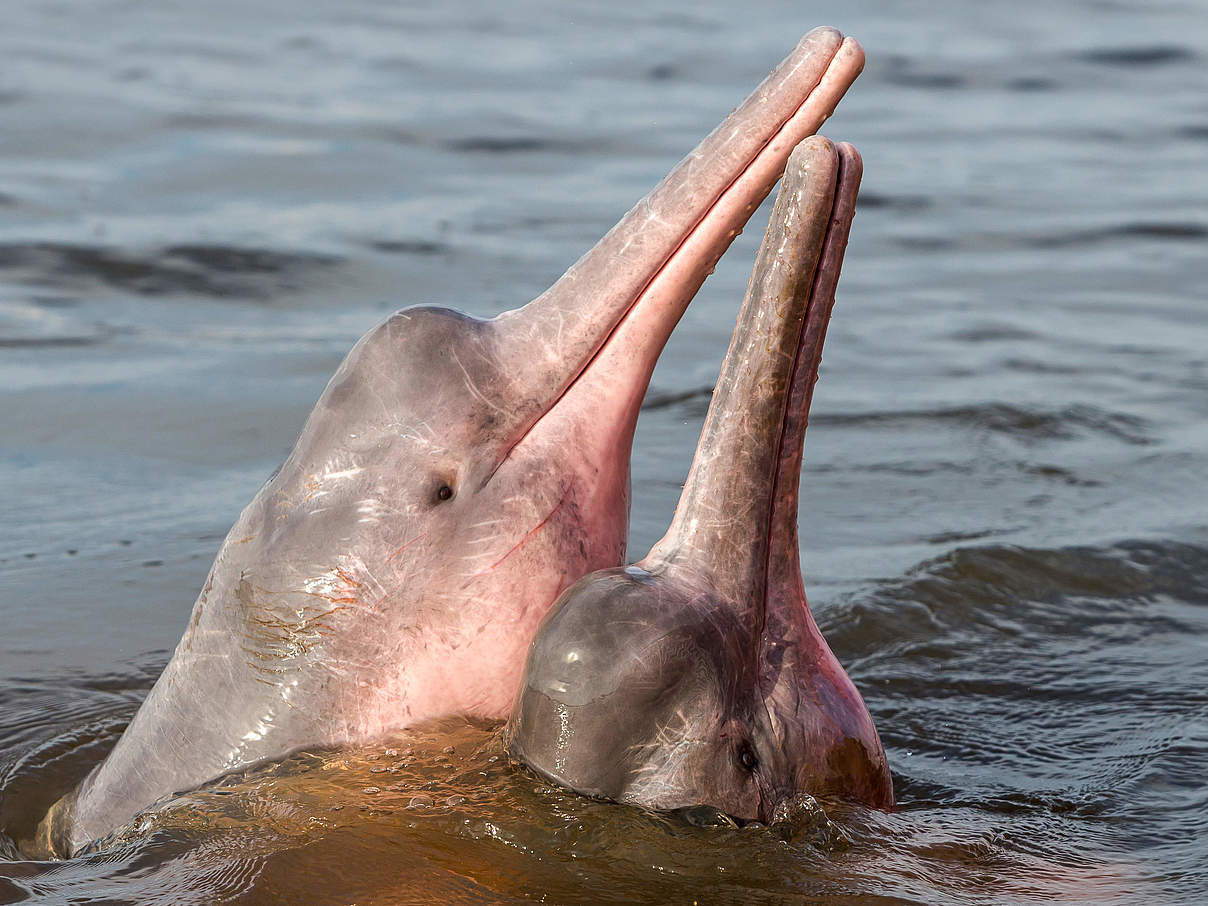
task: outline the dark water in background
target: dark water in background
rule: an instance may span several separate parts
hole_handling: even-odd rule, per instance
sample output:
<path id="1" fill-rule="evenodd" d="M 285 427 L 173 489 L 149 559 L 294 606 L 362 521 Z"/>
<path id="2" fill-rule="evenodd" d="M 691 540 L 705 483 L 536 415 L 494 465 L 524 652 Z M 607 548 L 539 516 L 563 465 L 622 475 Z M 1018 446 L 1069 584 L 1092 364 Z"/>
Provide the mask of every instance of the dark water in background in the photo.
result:
<path id="1" fill-rule="evenodd" d="M 175 645 L 222 534 L 292 443 L 312 402 L 353 340 L 393 308 L 428 300 L 489 316 L 538 294 L 754 86 L 810 26 L 832 23 L 863 41 L 870 64 L 825 131 L 862 149 L 867 172 L 807 446 L 801 534 L 808 589 L 821 626 L 867 698 L 888 750 L 902 809 L 889 815 L 832 808 L 785 835 L 688 826 L 547 789 L 501 760 L 488 731 L 467 727 L 356 752 L 303 756 L 191 796 L 105 852 L 63 864 L 0 860 L 0 903 L 589 901 L 898 903 L 1197 902 L 1208 898 L 1208 337 L 1204 294 L 1208 237 L 1208 2 L 728 3 L 456 4 L 457 12 L 389 3 L 6 2 L 0 41 L 0 818 L 0 854 L 114 741 Z M 767 212 L 728 254 L 685 318 L 658 367 L 636 441 L 631 551 L 641 554 L 668 524 Z"/>

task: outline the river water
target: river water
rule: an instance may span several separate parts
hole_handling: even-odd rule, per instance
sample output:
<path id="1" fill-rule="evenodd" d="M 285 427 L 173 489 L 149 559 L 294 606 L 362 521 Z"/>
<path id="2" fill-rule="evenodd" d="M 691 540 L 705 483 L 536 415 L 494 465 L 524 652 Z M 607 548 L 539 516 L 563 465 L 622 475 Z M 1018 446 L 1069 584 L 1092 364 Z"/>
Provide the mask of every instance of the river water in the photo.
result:
<path id="1" fill-rule="evenodd" d="M 447 903 L 452 902 L 1187 903 L 1208 900 L 1208 266 L 1208 2 L 1023 1 L 1008 5 L 937 2 L 552 3 L 212 2 L 7 0 L 0 38 L 0 771 L 0 903 Z M 489 726 L 428 727 L 362 750 L 300 754 L 171 802 L 99 852 L 58 864 L 22 858 L 20 846 L 46 807 L 105 754 L 166 661 L 226 528 L 290 447 L 309 408 L 353 340 L 394 308 L 425 300 L 488 316 L 537 295 L 740 100 L 812 25 L 832 24 L 862 40 L 870 63 L 824 131 L 861 148 L 867 171 L 807 443 L 801 520 L 806 584 L 821 627 L 867 699 L 889 753 L 900 809 L 888 815 L 826 803 L 789 829 L 702 827 L 553 790 L 505 759 Z M 765 206 L 693 303 L 657 369 L 635 441 L 631 552 L 639 557 L 668 525 L 768 211 Z"/>

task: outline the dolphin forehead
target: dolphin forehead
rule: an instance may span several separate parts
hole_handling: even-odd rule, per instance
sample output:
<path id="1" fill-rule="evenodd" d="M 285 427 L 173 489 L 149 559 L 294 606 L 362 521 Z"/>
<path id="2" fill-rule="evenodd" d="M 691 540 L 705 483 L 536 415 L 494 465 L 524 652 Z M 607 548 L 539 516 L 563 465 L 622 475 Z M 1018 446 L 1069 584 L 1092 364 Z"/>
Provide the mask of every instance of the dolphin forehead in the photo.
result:
<path id="1" fill-rule="evenodd" d="M 566 708 L 583 709 L 614 700 L 610 707 L 624 707 L 664 700 L 673 693 L 683 703 L 695 697 L 715 697 L 730 643 L 739 629 L 728 610 L 705 595 L 675 584 L 664 583 L 635 567 L 600 571 L 568 588 L 543 622 L 529 650 L 526 667 L 526 693 L 540 694 Z"/>
<path id="2" fill-rule="evenodd" d="M 470 443 L 489 441 L 491 431 L 503 431 L 500 415 L 513 409 L 525 397 L 496 350 L 489 323 L 452 309 L 433 306 L 415 306 L 395 312 L 364 335 L 343 360 L 318 401 L 298 446 L 330 444 L 336 448 L 349 447 L 367 449 L 384 434 L 410 437 L 422 445 L 440 444 L 443 449 L 459 448 L 464 456 Z M 307 431 L 315 434 L 307 445 Z"/>
<path id="3" fill-rule="evenodd" d="M 672 807 L 691 803 L 692 779 L 724 741 L 722 729 L 746 703 L 734 697 L 735 685 L 727 681 L 741 652 L 728 642 L 738 630 L 729 610 L 698 592 L 630 568 L 600 571 L 568 588 L 543 622 L 529 650 L 523 682 L 505 734 L 510 752 L 544 775 L 582 792 L 626 801 L 649 802 Z"/>

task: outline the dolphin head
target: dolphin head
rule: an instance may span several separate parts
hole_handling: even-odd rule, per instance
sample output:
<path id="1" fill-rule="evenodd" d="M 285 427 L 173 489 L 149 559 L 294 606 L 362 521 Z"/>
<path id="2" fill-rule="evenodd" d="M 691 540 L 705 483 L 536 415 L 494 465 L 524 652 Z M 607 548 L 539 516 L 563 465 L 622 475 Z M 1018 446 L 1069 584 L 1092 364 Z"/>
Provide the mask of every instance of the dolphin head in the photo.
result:
<path id="1" fill-rule="evenodd" d="M 525 677 L 507 732 L 510 752 L 542 773 L 581 792 L 661 809 L 709 805 L 740 819 L 771 821 L 780 805 L 801 792 L 888 807 L 894 798 L 883 749 L 861 697 L 820 634 L 808 610 L 800 571 L 797 536 L 798 485 L 808 412 L 861 173 L 861 160 L 853 148 L 814 136 L 792 154 L 685 487 L 668 534 L 635 566 L 598 572 L 569 587 L 541 626 L 529 652 Z"/>

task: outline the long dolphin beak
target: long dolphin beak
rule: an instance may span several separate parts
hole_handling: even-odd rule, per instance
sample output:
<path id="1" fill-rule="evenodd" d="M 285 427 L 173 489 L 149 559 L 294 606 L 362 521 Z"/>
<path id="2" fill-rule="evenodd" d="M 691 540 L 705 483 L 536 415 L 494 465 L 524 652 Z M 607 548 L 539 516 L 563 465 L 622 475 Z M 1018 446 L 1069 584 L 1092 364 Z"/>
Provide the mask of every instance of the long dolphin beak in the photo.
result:
<path id="1" fill-rule="evenodd" d="M 518 382 L 535 389 L 516 412 L 515 437 L 502 458 L 532 430 L 535 424 L 573 392 L 598 407 L 603 399 L 614 415 L 635 417 L 656 359 L 687 306 L 716 263 L 779 178 L 794 147 L 821 126 L 863 68 L 864 54 L 860 44 L 828 27 L 810 31 L 764 82 L 553 286 L 527 305 L 498 317 L 494 354 L 511 363 Z"/>
<path id="2" fill-rule="evenodd" d="M 820 136 L 805 140 L 793 155 L 755 266 L 685 487 L 667 535 L 657 544 L 642 564 L 680 566 L 707 577 L 711 587 L 742 610 L 741 620 L 756 638 L 787 581 L 801 587 L 796 527 L 799 474 L 809 407 L 862 172 L 860 157 L 850 144 L 834 145 Z"/>

